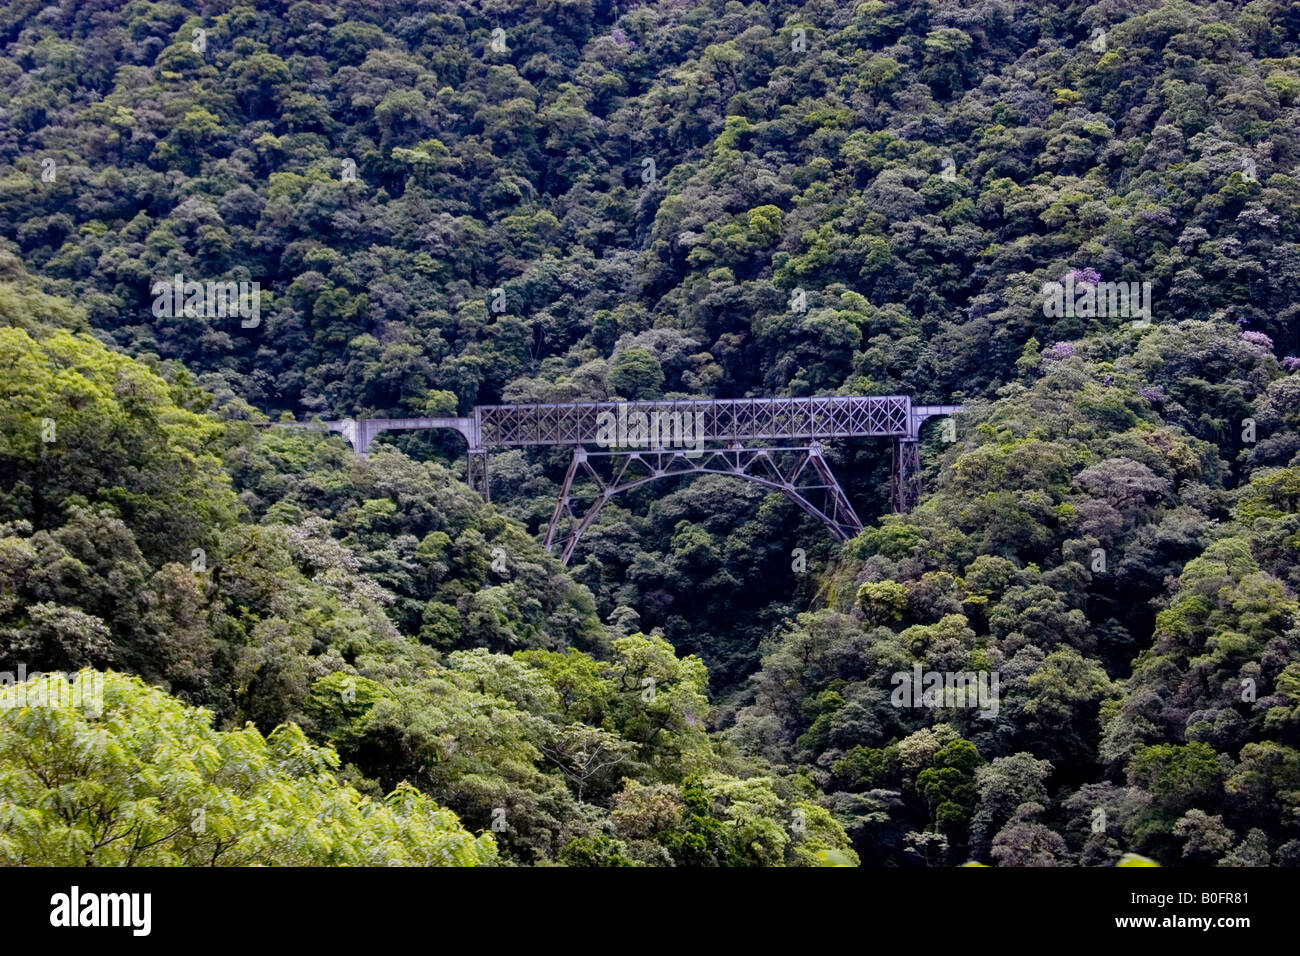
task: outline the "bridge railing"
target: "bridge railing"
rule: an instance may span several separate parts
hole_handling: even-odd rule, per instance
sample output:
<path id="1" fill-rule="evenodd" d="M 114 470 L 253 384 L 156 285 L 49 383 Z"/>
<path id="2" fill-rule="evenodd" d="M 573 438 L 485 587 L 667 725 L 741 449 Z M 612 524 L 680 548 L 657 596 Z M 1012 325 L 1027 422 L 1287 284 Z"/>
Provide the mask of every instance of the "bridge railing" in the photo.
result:
<path id="1" fill-rule="evenodd" d="M 912 434 L 912 404 L 909 396 L 834 397 L 602 402 L 474 407 L 475 429 L 482 447 L 596 443 L 612 429 L 628 428 L 633 415 L 658 416 L 660 424 L 675 422 L 674 417 L 689 416 L 690 433 L 709 441 L 778 440 L 878 436 L 904 436 Z"/>

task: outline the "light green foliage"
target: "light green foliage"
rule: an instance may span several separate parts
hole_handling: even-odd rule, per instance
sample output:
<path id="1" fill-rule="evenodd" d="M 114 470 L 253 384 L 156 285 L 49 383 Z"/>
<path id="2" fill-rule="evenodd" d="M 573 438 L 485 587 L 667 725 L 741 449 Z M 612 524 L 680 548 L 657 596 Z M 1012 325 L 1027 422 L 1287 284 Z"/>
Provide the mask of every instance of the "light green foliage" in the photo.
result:
<path id="1" fill-rule="evenodd" d="M 0 327 L 0 469 L 16 516 L 31 517 L 48 508 L 58 509 L 72 496 L 112 505 L 131 521 L 147 554 L 157 559 L 189 560 L 191 547 L 210 545 L 212 529 L 233 521 L 234 501 L 228 477 L 220 472 L 216 443 L 221 428 L 210 419 L 178 406 L 169 384 L 139 363 L 107 349 L 87 335 L 58 330 L 33 336 L 20 328 Z"/>
<path id="2" fill-rule="evenodd" d="M 338 755 L 309 743 L 296 725 L 284 725 L 266 738 L 252 727 L 226 732 L 212 730 L 210 713 L 185 706 L 133 678 L 110 672 L 102 675 L 103 713 L 91 717 L 84 707 L 14 706 L 16 694 L 31 692 L 33 682 L 0 692 L 0 838 L 0 860 L 9 865 L 81 866 L 252 865 L 484 865 L 497 858 L 492 836 L 467 834 L 453 815 L 404 783 L 381 801 L 363 796 L 337 779 Z M 85 670 L 78 677 L 80 690 L 94 675 Z"/>

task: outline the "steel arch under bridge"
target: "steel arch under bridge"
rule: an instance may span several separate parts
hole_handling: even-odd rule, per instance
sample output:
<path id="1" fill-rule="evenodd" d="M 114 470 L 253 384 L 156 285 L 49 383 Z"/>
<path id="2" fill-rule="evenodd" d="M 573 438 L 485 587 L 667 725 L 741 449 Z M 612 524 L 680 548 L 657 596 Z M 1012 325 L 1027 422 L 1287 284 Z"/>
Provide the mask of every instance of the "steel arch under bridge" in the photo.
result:
<path id="1" fill-rule="evenodd" d="M 563 535 L 561 561 L 567 565 L 581 536 L 610 497 L 657 479 L 707 473 L 736 476 L 781 492 L 822 523 L 838 540 L 847 540 L 863 529 L 860 521 L 822 454 L 822 440 L 853 437 L 893 437 L 892 501 L 895 512 L 909 512 L 921 495 L 918 435 L 925 420 L 964 411 L 961 405 L 914 405 L 908 396 L 837 396 L 831 397 L 730 399 L 476 406 L 471 417 L 342 420 L 295 427 L 323 427 L 343 435 L 362 458 L 373 440 L 382 431 L 440 428 L 457 429 L 468 441 L 468 483 L 488 500 L 487 452 L 494 447 L 571 446 L 572 455 L 544 541 L 549 552 Z M 594 491 L 577 486 L 584 479 L 591 481 Z"/>

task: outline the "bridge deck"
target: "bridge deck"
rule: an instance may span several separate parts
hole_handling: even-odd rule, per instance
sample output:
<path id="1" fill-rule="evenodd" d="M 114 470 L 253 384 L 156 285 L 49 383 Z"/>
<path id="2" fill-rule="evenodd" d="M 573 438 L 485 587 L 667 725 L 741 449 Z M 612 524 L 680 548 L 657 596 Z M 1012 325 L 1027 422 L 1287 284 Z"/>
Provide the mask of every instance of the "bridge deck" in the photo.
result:
<path id="1" fill-rule="evenodd" d="M 469 417 L 368 418 L 285 424 L 289 427 L 323 428 L 343 435 L 360 455 L 365 455 L 373 439 L 384 430 L 453 429 L 463 434 L 472 453 L 495 447 L 598 444 L 606 447 L 640 443 L 638 435 L 650 441 L 645 447 L 655 447 L 657 435 L 675 445 L 682 442 L 811 441 L 852 437 L 895 437 L 902 441 L 915 441 L 926 418 L 961 412 L 962 405 L 914 406 L 908 396 L 832 396 L 822 397 L 649 401 L 621 401 L 493 406 L 476 406 Z"/>

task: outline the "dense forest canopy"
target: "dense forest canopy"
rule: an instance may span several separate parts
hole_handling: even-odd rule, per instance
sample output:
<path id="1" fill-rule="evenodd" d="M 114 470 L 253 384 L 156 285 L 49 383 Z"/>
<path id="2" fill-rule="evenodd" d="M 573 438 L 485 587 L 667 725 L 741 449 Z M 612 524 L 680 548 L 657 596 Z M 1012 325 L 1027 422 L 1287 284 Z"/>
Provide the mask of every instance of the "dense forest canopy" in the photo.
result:
<path id="1" fill-rule="evenodd" d="M 237 4 L 13 0 L 0 17 L 0 671 L 108 671 L 104 715 L 40 722 L 24 707 L 0 711 L 0 855 L 2 863 L 403 863 L 622 865 L 1108 865 L 1133 852 L 1167 865 L 1300 864 L 1300 3 L 1109 0 L 1100 3 L 477 0 Z M 492 502 L 466 486 L 464 444 L 436 433 L 385 435 L 361 461 L 338 438 L 258 426 L 276 419 L 465 414 L 474 404 L 890 393 L 967 406 L 950 434 L 924 432 L 925 496 L 909 515 L 888 513 L 889 446 L 872 440 L 834 442 L 825 452 L 868 528 L 842 547 L 783 497 L 721 475 L 654 484 L 607 504 L 566 569 L 538 544 L 567 461 L 562 449 L 492 454 Z M 995 707 L 924 698 L 899 706 L 898 674 L 994 674 Z M 256 310 L 159 307 L 160 294 L 193 282 L 257 286 Z M 130 836 L 98 831 L 71 808 L 94 799 Z"/>

